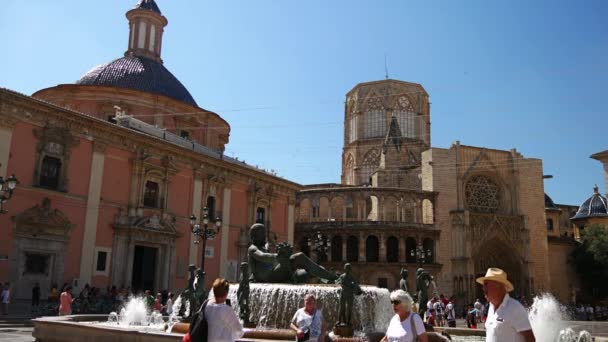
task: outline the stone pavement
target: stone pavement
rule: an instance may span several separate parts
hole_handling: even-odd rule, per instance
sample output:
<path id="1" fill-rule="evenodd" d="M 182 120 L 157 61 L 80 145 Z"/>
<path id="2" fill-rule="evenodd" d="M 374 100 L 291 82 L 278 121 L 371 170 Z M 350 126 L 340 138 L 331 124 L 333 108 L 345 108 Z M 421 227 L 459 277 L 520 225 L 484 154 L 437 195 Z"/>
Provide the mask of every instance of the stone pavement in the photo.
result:
<path id="1" fill-rule="evenodd" d="M 30 318 L 34 318 L 31 312 L 30 301 L 16 301 L 9 304 L 9 315 L 0 315 L 0 342 L 31 342 L 35 339 L 32 337 L 33 325 Z"/>

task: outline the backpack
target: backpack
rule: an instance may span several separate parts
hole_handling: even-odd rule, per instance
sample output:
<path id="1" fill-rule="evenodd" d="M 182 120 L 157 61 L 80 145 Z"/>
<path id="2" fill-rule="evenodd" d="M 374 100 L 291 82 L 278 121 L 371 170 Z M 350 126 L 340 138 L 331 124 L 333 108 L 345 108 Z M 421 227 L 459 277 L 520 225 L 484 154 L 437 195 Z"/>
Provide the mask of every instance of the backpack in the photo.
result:
<path id="1" fill-rule="evenodd" d="M 205 316 L 205 312 L 204 312 L 208 302 L 206 299 L 201 306 L 198 312 L 195 313 L 189 328 L 189 334 L 192 342 L 207 342 L 208 336 L 208 323 Z"/>

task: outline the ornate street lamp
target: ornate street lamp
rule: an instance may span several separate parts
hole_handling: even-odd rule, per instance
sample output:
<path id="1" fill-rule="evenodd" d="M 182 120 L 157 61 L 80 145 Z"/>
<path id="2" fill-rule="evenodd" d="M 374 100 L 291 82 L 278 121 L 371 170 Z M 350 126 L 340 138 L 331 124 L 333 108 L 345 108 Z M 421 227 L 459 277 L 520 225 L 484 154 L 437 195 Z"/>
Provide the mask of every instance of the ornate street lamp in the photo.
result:
<path id="1" fill-rule="evenodd" d="M 432 251 L 430 249 L 424 250 L 423 246 L 420 242 L 416 247 L 416 248 L 411 250 L 410 253 L 411 257 L 416 257 L 418 264 L 419 269 L 421 267 L 423 263 L 426 263 L 426 258 L 431 259 L 432 255 Z"/>
<path id="2" fill-rule="evenodd" d="M 13 192 L 15 188 L 18 183 L 18 181 L 14 174 L 9 177 L 6 181 L 0 175 L 0 214 L 4 214 L 8 212 L 3 209 L 3 204 L 10 200 L 12 196 Z"/>
<path id="3" fill-rule="evenodd" d="M 310 249 L 316 251 L 318 259 L 320 255 L 325 255 L 326 257 L 331 247 L 331 242 L 318 231 L 317 234 L 312 236 L 308 238 L 308 245 Z"/>
<path id="4" fill-rule="evenodd" d="M 203 249 L 200 272 L 203 277 L 205 273 L 205 264 L 206 242 L 208 239 L 212 239 L 219 233 L 222 223 L 220 218 L 216 216 L 215 225 L 209 226 L 209 210 L 206 206 L 203 210 L 203 214 L 202 223 L 197 221 L 195 214 L 190 217 L 190 225 L 192 233 L 196 235 L 195 244 L 198 244 L 198 240 L 199 238 L 203 240 Z M 203 281 L 200 278 L 199 281 Z"/>

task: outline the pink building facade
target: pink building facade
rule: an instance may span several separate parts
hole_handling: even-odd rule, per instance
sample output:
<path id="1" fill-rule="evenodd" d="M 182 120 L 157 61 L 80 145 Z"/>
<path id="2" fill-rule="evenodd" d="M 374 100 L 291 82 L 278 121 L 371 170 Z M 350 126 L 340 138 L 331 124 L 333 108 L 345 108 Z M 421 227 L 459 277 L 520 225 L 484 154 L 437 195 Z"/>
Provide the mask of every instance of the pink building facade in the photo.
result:
<path id="1" fill-rule="evenodd" d="M 143 0 L 127 13 L 130 30 L 129 46 L 125 56 L 93 69 L 74 84 L 65 84 L 41 90 L 30 96 L 0 88 L 0 176 L 16 174 L 20 182 L 11 200 L 4 205 L 9 212 L 0 216 L 3 237 L 0 241 L 0 280 L 12 282 L 15 298 L 28 299 L 34 282 L 39 282 L 43 291 L 54 284 L 72 283 L 78 292 L 87 283 L 94 287 L 131 286 L 133 290 L 178 290 L 186 286 L 188 264 L 200 265 L 204 252 L 208 286 L 218 275 L 236 282 L 239 263 L 245 260 L 249 226 L 258 220 L 267 224 L 269 241 L 293 241 L 295 194 L 302 186 L 223 155 L 224 146 L 229 140 L 230 126 L 219 115 L 199 107 L 183 85 L 163 66 L 160 51 L 163 31 L 167 21 L 153 1 Z M 213 222 L 217 216 L 223 223 L 215 239 L 207 241 L 206 252 L 190 230 L 189 216 L 193 214 L 201 219 L 204 206 L 208 207 Z"/>

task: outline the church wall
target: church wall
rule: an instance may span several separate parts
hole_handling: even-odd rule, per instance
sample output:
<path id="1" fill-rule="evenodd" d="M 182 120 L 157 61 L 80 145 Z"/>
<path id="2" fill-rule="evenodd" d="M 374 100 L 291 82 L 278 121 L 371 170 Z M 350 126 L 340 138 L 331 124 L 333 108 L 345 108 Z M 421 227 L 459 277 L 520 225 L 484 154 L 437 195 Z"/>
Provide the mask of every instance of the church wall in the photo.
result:
<path id="1" fill-rule="evenodd" d="M 526 228 L 529 229 L 529 248 L 525 249 L 529 253 L 528 260 L 532 262 L 530 267 L 531 275 L 535 280 L 531 290 L 536 291 L 546 290 L 550 288 L 550 282 L 548 266 L 548 251 L 547 234 L 544 204 L 544 190 L 542 160 L 527 158 L 521 159 L 517 159 L 516 164 L 518 187 L 518 201 L 519 210 L 526 218 Z"/>
<path id="2" fill-rule="evenodd" d="M 174 243 L 152 236 L 156 227 L 142 228 L 149 231 L 139 237 L 135 244 L 158 248 L 157 274 L 154 287 L 174 289 L 183 288 L 191 247 L 196 249 L 196 264 L 200 265 L 203 244 L 194 245 L 188 217 L 192 214 L 193 165 L 201 165 L 202 189 L 201 202 L 205 203 L 212 177 L 216 188 L 216 210 L 220 213 L 225 210 L 230 219 L 222 229 L 228 233 L 224 242 L 221 234 L 207 244 L 213 248 L 213 255 L 206 259 L 207 286 L 219 275 L 223 247 L 228 259 L 236 261 L 239 257 L 237 243 L 240 233 L 252 224 L 249 213 L 250 184 L 257 182 L 274 188 L 271 219 L 280 236 L 287 236 L 287 199 L 294 196 L 299 185 L 246 167 L 211 159 L 129 130 L 89 118 L 80 114 L 50 106 L 29 97 L 0 90 L 0 121 L 15 123 L 10 126 L 10 150 L 0 152 L 7 161 L 7 174 L 15 173 L 20 181 L 12 199 L 5 205 L 10 214 L 0 216 L 0 226 L 7 230 L 7 238 L 0 240 L 0 278 L 16 283 L 27 291 L 16 294 L 16 298 L 29 298 L 33 278 L 22 277 L 26 252 L 54 253 L 48 250 L 48 240 L 31 237 L 25 246 L 15 235 L 15 222 L 10 219 L 40 205 L 46 197 L 50 200 L 49 210 L 63 213 L 72 226 L 69 231 L 69 239 L 53 258 L 55 275 L 37 275 L 45 292 L 51 281 L 61 284 L 79 279 L 77 291 L 88 281 L 92 286 L 122 285 L 129 286 L 132 274 L 133 246 L 127 237 L 131 222 L 127 214 L 137 215 L 136 219 L 160 215 L 161 209 L 141 208 L 130 208 L 132 198 L 139 190 L 133 188 L 134 166 L 138 161 L 134 149 L 143 148 L 152 155 L 145 162 L 165 169 L 161 160 L 166 155 L 171 156 L 170 179 L 165 212 L 170 216 L 164 218 L 174 223 L 178 234 Z M 40 131 L 45 124 L 52 129 L 60 128 L 68 131 L 77 143 L 69 149 L 70 156 L 61 166 L 67 168 L 67 192 L 42 188 L 33 185 L 36 166 L 36 146 L 40 140 L 34 134 L 34 129 Z M 96 165 L 103 167 L 96 181 L 101 183 L 98 207 L 87 209 L 88 197 L 96 192 L 89 189 L 93 173 L 92 160 L 97 160 Z M 95 271 L 95 259 L 99 250 L 108 251 L 106 271 Z M 225 208 L 225 194 L 230 195 L 231 209 Z M 37 125 L 21 121 L 19 117 L 27 117 Z M 85 221 L 89 230 L 87 242 L 84 235 Z M 121 226 L 122 236 L 117 235 L 117 221 Z M 88 254 L 88 258 L 83 257 L 83 243 Z M 88 276 L 80 273 L 84 270 L 91 270 Z M 85 219 L 93 211 L 95 216 Z M 7 256 L 9 260 L 2 260 L 2 256 Z"/>
<path id="3" fill-rule="evenodd" d="M 465 246 L 458 245 L 461 241 L 458 236 L 455 236 L 458 232 L 453 229 L 450 224 L 450 211 L 454 209 L 458 208 L 456 190 L 457 192 L 456 161 L 456 154 L 451 150 L 432 148 L 422 153 L 422 189 L 426 191 L 432 191 L 439 192 L 435 205 L 434 216 L 435 227 L 441 230 L 439 242 L 436 248 L 437 263 L 442 264 L 441 273 L 438 278 L 438 286 L 441 292 L 447 295 L 455 295 L 452 282 L 453 275 L 456 274 L 460 275 L 467 274 L 465 265 L 459 265 L 460 267 L 455 269 L 451 261 L 453 257 L 464 257 L 461 255 L 454 254 L 456 250 L 464 250 Z"/>
<path id="4" fill-rule="evenodd" d="M 575 270 L 569 262 L 569 255 L 576 246 L 575 240 L 560 238 L 548 238 L 549 268 L 551 282 L 550 291 L 562 304 L 573 304 L 574 295 L 579 287 L 577 274 Z"/>

